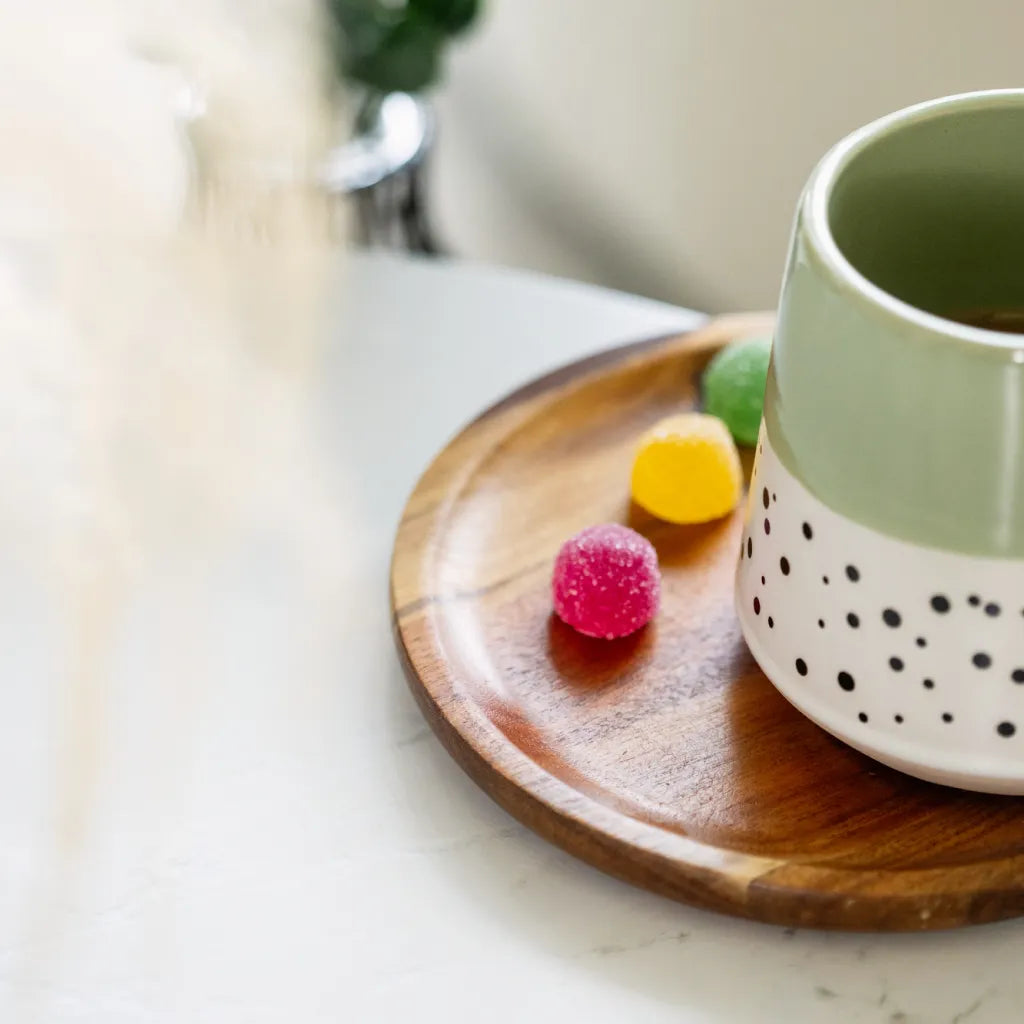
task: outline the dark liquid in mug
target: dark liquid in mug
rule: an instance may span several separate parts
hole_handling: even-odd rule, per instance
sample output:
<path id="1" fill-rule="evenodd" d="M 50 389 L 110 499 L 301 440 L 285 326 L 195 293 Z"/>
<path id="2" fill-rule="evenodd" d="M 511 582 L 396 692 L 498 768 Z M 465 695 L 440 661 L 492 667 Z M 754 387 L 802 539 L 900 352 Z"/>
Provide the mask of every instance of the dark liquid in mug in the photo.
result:
<path id="1" fill-rule="evenodd" d="M 992 309 L 949 314 L 948 318 L 966 325 L 1005 333 L 1018 334 L 1024 335 L 1024 310 L 1018 309 Z"/>

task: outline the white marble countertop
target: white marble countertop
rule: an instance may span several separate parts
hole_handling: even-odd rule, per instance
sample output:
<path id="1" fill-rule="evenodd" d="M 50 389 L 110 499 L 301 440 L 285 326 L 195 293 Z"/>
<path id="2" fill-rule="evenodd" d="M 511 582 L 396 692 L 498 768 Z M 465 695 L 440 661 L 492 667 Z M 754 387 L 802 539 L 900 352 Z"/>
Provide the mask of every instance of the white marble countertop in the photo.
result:
<path id="1" fill-rule="evenodd" d="M 48 790 L 28 772 L 41 744 L 26 723 L 33 680 L 12 677 L 11 603 L 0 591 L 0 675 L 0 1019 L 83 1024 L 308 1024 L 422 1021 L 511 1023 L 574 1020 L 597 1024 L 692 1024 L 714 1022 L 1002 1024 L 1022 1019 L 1024 924 L 1011 923 L 931 936 L 878 936 L 798 932 L 733 920 L 668 902 L 603 876 L 533 836 L 490 801 L 451 761 L 427 728 L 407 691 L 390 637 L 386 577 L 392 537 L 405 496 L 432 454 L 461 423 L 514 385 L 570 359 L 612 344 L 693 325 L 692 313 L 578 285 L 482 267 L 363 255 L 348 266 L 347 299 L 323 384 L 351 522 L 347 611 L 321 628 L 336 632 L 335 686 L 312 696 L 274 670 L 275 637 L 296 628 L 259 575 L 236 613 L 247 629 L 224 634 L 228 685 L 204 710 L 201 733 L 174 764 L 192 780 L 187 788 L 134 777 L 133 761 L 116 762 L 105 776 L 73 870 L 49 873 L 33 797 Z M 126 698 L 114 724 L 129 736 L 146 708 Z M 174 814 L 153 793 L 174 794 Z"/>

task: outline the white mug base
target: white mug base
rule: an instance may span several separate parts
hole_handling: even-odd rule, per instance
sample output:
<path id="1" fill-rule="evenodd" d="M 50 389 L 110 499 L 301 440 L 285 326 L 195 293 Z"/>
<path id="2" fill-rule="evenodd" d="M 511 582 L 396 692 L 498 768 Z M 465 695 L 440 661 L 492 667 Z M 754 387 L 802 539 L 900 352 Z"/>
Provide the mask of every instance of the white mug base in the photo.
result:
<path id="1" fill-rule="evenodd" d="M 918 747 L 906 743 L 892 744 L 873 742 L 864 734 L 856 735 L 844 727 L 827 708 L 808 699 L 805 688 L 794 684 L 789 675 L 778 666 L 761 646 L 754 631 L 747 622 L 744 609 L 737 607 L 737 612 L 744 638 L 760 668 L 782 696 L 807 718 L 842 742 L 887 766 L 924 781 L 977 792 L 1005 795 L 1024 795 L 1024 771 L 1017 775 L 1008 774 L 1005 769 L 996 770 L 950 757 L 946 766 L 933 761 L 934 754 L 926 748 Z"/>
<path id="2" fill-rule="evenodd" d="M 762 426 L 746 515 L 736 581 L 736 607 L 744 636 L 757 662 L 782 695 L 811 720 L 848 745 L 900 771 L 933 782 L 983 792 L 1024 795 L 1024 561 L 978 557 L 924 547 L 874 531 L 824 506 L 779 461 Z"/>

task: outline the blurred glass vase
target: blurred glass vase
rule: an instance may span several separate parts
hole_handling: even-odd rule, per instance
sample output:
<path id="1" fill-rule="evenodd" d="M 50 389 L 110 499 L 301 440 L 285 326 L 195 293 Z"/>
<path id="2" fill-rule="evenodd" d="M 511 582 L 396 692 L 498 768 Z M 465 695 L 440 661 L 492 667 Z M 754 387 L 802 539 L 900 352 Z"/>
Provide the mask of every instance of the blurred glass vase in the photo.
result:
<path id="1" fill-rule="evenodd" d="M 425 96 L 442 77 L 444 53 L 451 39 L 464 33 L 477 19 L 481 0 L 344 0 L 327 0 L 332 48 L 337 74 L 362 97 L 355 109 L 352 141 L 333 153 L 326 170 L 326 184 L 331 192 L 355 196 L 359 239 L 367 244 L 398 245 L 413 251 L 432 253 L 439 250 L 427 216 L 424 181 L 427 161 L 434 141 L 434 114 Z"/>

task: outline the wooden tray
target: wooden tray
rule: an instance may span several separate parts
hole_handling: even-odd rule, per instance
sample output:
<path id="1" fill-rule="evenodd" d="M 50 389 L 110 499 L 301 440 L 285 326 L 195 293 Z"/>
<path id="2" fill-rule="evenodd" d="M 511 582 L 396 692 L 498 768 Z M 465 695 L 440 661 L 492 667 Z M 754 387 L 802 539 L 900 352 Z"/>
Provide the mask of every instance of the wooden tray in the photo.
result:
<path id="1" fill-rule="evenodd" d="M 702 527 L 675 527 L 655 521 L 628 503 L 628 476 L 635 439 L 653 420 L 696 404 L 698 376 L 710 355 L 729 338 L 770 330 L 770 317 L 725 318 L 688 337 L 630 346 L 565 368 L 514 393 L 471 424 L 440 453 L 409 499 L 397 536 L 391 577 L 395 632 L 411 686 L 426 716 L 453 757 L 501 806 L 541 835 L 613 875 L 688 903 L 778 924 L 848 929 L 924 930 L 991 921 L 1024 913 L 1024 804 L 1019 799 L 971 794 L 922 783 L 876 764 L 831 738 L 792 708 L 763 676 L 744 646 L 731 604 L 740 515 Z M 583 638 L 552 617 L 549 587 L 552 560 L 562 541 L 581 527 L 603 521 L 624 521 L 649 537 L 658 549 L 664 576 L 663 606 L 657 622 L 632 638 L 611 642 Z"/>

